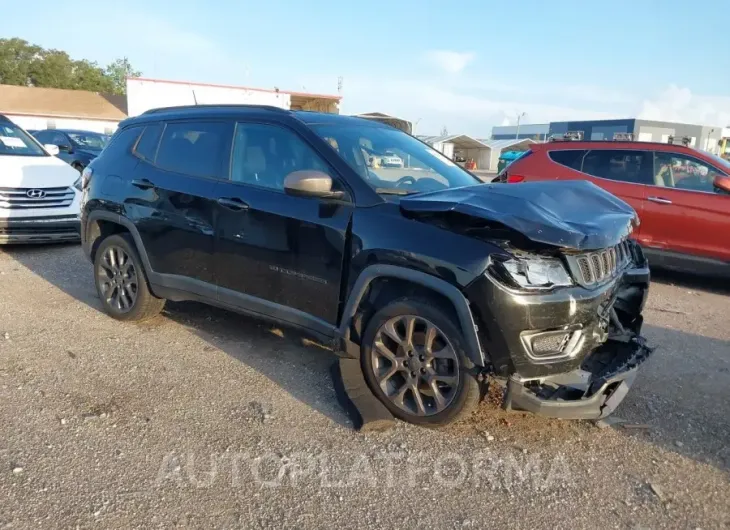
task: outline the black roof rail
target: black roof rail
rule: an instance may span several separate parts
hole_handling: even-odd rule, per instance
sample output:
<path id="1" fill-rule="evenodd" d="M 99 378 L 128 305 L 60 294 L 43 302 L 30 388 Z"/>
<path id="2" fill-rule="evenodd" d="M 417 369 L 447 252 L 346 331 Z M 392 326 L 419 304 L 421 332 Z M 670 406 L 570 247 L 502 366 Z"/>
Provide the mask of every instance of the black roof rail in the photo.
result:
<path id="1" fill-rule="evenodd" d="M 204 108 L 230 108 L 255 109 L 284 112 L 288 114 L 289 110 L 270 105 L 246 104 L 199 104 L 197 105 L 187 105 L 163 107 L 150 109 L 141 114 L 144 115 L 154 114 L 167 111 L 184 110 L 188 110 Z"/>

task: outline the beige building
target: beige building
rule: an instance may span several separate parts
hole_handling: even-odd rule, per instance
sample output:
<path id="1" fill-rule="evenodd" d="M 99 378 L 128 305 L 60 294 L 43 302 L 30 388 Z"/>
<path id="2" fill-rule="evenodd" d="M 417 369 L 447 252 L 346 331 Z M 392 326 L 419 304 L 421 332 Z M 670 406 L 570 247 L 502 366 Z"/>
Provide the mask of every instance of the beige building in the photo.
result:
<path id="1" fill-rule="evenodd" d="M 0 112 L 17 124 L 27 130 L 60 129 L 78 129 L 110 134 L 115 131 L 119 122 L 127 117 L 126 110 L 126 99 L 122 96 L 106 95 L 89 91 L 4 85 L 0 85 Z"/>

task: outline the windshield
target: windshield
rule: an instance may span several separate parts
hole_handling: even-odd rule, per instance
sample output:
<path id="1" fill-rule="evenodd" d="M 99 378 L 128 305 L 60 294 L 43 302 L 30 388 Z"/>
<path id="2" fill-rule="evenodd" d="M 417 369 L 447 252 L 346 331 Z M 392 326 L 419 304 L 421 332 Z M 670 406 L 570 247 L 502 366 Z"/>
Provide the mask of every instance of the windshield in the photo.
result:
<path id="1" fill-rule="evenodd" d="M 93 133 L 68 133 L 68 135 L 77 146 L 81 148 L 97 150 L 102 150 L 106 145 L 108 141 L 108 137 L 105 135 Z"/>
<path id="2" fill-rule="evenodd" d="M 48 156 L 46 152 L 33 140 L 29 134 L 13 123 L 4 121 L 0 123 L 0 155 L 35 156 Z"/>
<path id="3" fill-rule="evenodd" d="M 343 159 L 379 193 L 387 193 L 408 194 L 474 185 L 482 183 L 444 155 L 398 129 L 368 125 L 350 125 L 314 124 L 312 129 L 335 148 Z"/>
<path id="4" fill-rule="evenodd" d="M 729 161 L 725 159 L 710 153 L 706 153 L 713 161 L 716 164 L 725 171 L 729 173 L 730 173 L 730 163 Z"/>

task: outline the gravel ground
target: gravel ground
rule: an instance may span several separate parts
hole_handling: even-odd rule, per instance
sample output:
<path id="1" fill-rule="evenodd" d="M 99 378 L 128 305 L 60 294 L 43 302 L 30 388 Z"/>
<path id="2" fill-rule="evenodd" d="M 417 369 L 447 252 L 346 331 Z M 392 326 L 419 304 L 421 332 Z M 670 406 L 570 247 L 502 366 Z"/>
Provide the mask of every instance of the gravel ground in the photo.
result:
<path id="1" fill-rule="evenodd" d="M 494 527 L 730 528 L 730 328 L 730 291 L 665 276 L 654 282 L 646 316 L 646 335 L 658 349 L 615 416 L 628 422 L 601 429 L 592 423 L 549 420 L 518 413 L 504 413 L 485 401 L 471 420 L 436 432 L 403 424 L 386 433 L 357 434 L 337 404 L 328 374 L 332 355 L 291 334 L 227 312 L 192 303 L 169 304 L 163 316 L 143 325 L 121 324 L 103 315 L 93 287 L 91 269 L 78 246 L 5 248 L 0 259 L 0 528 L 143 528 L 172 527 L 241 528 L 269 527 L 470 528 Z"/>

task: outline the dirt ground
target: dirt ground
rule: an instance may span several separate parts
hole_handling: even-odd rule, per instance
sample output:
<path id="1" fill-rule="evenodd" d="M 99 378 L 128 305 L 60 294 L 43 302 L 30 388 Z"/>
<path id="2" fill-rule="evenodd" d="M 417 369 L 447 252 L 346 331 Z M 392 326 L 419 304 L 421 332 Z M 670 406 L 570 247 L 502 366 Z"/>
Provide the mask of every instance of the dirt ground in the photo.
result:
<path id="1" fill-rule="evenodd" d="M 646 314 L 646 336 L 657 349 L 615 416 L 627 423 L 600 428 L 593 423 L 549 420 L 520 413 L 504 413 L 487 400 L 471 420 L 436 432 L 400 423 L 389 433 L 356 434 L 335 399 L 329 375 L 331 353 L 305 344 L 288 330 L 276 330 L 245 317 L 193 303 L 168 304 L 164 315 L 145 325 L 121 324 L 102 314 L 92 281 L 92 271 L 78 246 L 4 248 L 0 256 L 0 528 L 145 528 L 190 527 L 219 528 L 495 528 L 729 528 L 730 518 L 730 288 L 661 274 L 655 278 Z"/>

